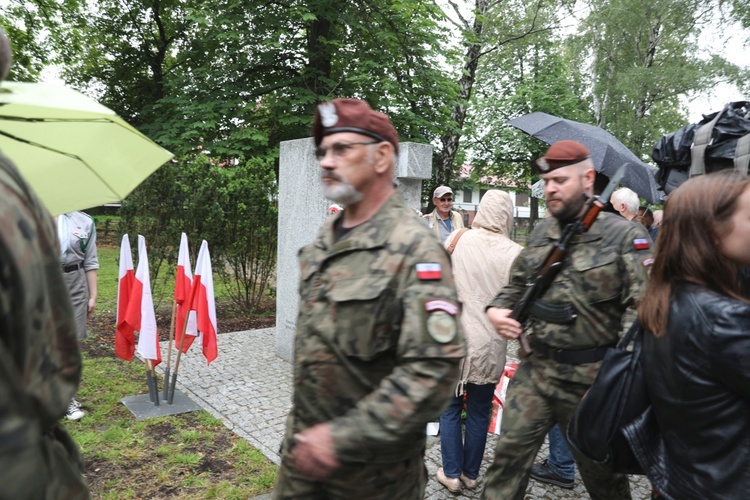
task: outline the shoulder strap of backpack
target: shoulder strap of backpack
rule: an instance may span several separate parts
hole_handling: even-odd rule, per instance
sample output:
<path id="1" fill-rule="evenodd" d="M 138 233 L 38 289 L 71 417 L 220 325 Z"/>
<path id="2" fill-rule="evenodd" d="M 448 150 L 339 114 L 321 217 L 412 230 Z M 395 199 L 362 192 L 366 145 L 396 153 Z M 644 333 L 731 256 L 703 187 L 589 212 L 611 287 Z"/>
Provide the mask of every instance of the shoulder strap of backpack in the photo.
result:
<path id="1" fill-rule="evenodd" d="M 715 125 L 727 109 L 726 105 L 722 110 L 718 112 L 714 118 L 709 122 L 700 127 L 695 133 L 693 143 L 691 150 L 691 165 L 689 173 L 689 177 L 691 178 L 697 175 L 701 175 L 705 174 L 705 163 L 704 159 L 705 151 L 711 140 L 712 132 Z"/>
<path id="2" fill-rule="evenodd" d="M 460 229 L 459 229 L 457 233 L 451 242 L 447 249 L 448 253 L 452 254 L 458 241 L 463 234 L 470 229 L 465 227 Z"/>
<path id="3" fill-rule="evenodd" d="M 750 168 L 750 132 L 739 139 L 736 146 L 734 162 L 735 171 L 743 174 L 748 175 Z"/>

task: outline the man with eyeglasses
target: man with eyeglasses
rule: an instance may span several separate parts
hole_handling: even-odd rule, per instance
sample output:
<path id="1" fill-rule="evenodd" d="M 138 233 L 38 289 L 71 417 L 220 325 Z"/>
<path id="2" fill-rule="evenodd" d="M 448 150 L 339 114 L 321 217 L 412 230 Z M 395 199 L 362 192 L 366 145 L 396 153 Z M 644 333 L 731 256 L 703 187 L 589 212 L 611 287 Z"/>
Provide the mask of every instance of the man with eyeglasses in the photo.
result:
<path id="1" fill-rule="evenodd" d="M 455 230 L 463 228 L 464 226 L 462 218 L 460 214 L 452 210 L 454 195 L 450 187 L 444 186 L 439 186 L 434 190 L 432 201 L 435 206 L 435 210 L 428 216 L 428 225 L 439 239 L 444 244 L 449 234 Z"/>
<path id="2" fill-rule="evenodd" d="M 281 465 L 272 497 L 279 499 L 304 498 L 380 498 L 423 499 L 428 476 L 424 462 L 427 423 L 438 419 L 458 380 L 458 366 L 466 351 L 458 323 L 459 308 L 449 257 L 393 185 L 393 176 L 399 138 L 387 115 L 372 110 L 363 100 L 335 99 L 317 107 L 312 127 L 326 198 L 345 207 L 327 218 L 314 242 L 302 248 L 299 254 L 301 280 L 299 314 L 296 322 L 293 407 L 289 415 L 281 451 Z"/>

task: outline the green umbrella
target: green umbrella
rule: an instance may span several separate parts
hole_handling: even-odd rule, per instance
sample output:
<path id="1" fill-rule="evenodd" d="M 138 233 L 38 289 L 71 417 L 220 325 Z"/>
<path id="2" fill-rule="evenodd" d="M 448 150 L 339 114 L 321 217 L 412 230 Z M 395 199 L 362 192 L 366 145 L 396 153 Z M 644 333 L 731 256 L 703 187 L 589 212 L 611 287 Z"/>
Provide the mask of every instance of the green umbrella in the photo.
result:
<path id="1" fill-rule="evenodd" d="M 111 110 L 78 92 L 63 86 L 31 83 L 3 82 L 0 86 L 0 151 L 11 158 L 53 215 L 84 209 L 120 201 L 160 166 L 171 159 L 173 155 L 153 142 L 119 117 Z"/>

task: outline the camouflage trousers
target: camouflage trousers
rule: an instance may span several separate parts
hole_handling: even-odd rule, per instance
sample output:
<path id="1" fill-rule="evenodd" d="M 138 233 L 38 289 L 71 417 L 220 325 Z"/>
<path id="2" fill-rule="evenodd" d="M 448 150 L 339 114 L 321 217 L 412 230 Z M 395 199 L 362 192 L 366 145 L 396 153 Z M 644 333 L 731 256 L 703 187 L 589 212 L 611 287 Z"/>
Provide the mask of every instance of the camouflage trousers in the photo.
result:
<path id="1" fill-rule="evenodd" d="M 321 500 L 328 499 L 355 500 L 392 500 L 397 499 L 412 500 L 423 499 L 427 482 L 427 472 L 424 462 L 424 454 L 421 453 L 412 458 L 401 462 L 383 464 L 361 463 L 344 465 L 325 481 L 315 482 L 301 476 L 295 471 L 288 454 L 283 456 L 272 498 L 276 500 L 298 499 Z"/>
<path id="2" fill-rule="evenodd" d="M 533 357 L 523 360 L 509 385 L 504 408 L 501 432 L 496 448 L 493 462 L 487 472 L 482 498 L 489 500 L 523 499 L 529 480 L 530 468 L 548 432 L 556 422 L 566 429 L 570 419 L 590 384 L 572 382 L 560 376 L 570 367 L 548 360 L 541 360 Z M 629 481 L 627 475 L 609 472 L 574 452 L 574 456 L 585 486 L 591 498 L 595 500 L 631 499 Z"/>

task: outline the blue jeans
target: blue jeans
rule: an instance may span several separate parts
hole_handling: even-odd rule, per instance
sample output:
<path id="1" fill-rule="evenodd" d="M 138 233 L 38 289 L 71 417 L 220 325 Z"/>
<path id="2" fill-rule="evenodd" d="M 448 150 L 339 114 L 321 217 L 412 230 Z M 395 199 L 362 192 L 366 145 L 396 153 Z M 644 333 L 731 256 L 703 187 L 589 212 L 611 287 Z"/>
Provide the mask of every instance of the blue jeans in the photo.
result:
<path id="1" fill-rule="evenodd" d="M 565 437 L 559 424 L 556 424 L 550 431 L 548 435 L 549 441 L 549 448 L 550 452 L 547 460 L 547 464 L 554 473 L 566 479 L 574 479 L 575 475 L 575 462 Z"/>
<path id="2" fill-rule="evenodd" d="M 445 475 L 449 478 L 459 478 L 462 472 L 468 479 L 477 479 L 482 461 L 487 437 L 490 418 L 490 413 L 495 384 L 487 384 L 479 385 L 468 383 L 466 387 L 466 424 L 465 437 L 462 439 L 461 416 L 464 396 L 451 398 L 449 405 L 440 417 L 440 435 L 442 462 Z"/>

